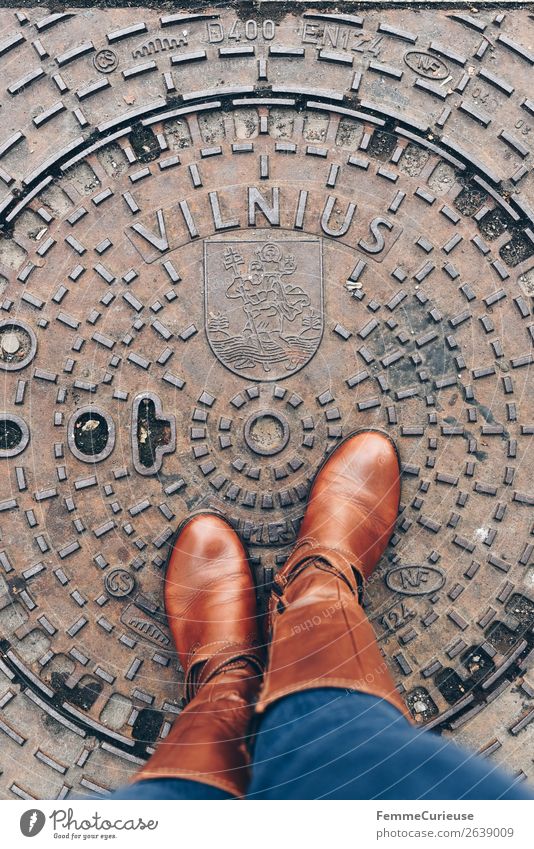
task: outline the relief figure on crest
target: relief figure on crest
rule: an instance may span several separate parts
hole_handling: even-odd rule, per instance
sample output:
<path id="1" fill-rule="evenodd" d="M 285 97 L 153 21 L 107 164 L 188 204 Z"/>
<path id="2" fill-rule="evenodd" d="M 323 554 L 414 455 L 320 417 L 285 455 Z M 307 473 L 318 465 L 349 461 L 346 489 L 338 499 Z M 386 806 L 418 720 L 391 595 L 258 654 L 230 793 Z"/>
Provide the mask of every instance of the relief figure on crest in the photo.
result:
<path id="1" fill-rule="evenodd" d="M 314 298 L 314 286 L 303 287 L 303 276 L 298 276 L 298 262 L 291 243 L 286 245 L 258 242 L 241 245 L 234 243 L 226 245 L 221 256 L 221 278 L 218 286 L 220 310 L 208 312 L 207 328 L 211 346 L 220 360 L 231 369 L 248 377 L 270 379 L 273 368 L 281 376 L 296 372 L 309 360 L 319 345 L 322 333 L 322 317 L 320 299 Z"/>

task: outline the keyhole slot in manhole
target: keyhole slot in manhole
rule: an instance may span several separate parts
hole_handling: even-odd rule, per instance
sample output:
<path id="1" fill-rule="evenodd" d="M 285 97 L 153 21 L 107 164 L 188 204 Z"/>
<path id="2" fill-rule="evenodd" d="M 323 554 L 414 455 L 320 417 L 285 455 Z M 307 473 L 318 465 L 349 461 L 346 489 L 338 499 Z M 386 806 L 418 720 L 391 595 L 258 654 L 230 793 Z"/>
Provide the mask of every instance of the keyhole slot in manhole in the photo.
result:
<path id="1" fill-rule="evenodd" d="M 139 406 L 137 429 L 137 437 L 140 463 L 147 468 L 153 467 L 156 462 L 156 449 L 169 445 L 172 438 L 170 422 L 157 417 L 155 402 L 147 398 L 142 400 Z"/>

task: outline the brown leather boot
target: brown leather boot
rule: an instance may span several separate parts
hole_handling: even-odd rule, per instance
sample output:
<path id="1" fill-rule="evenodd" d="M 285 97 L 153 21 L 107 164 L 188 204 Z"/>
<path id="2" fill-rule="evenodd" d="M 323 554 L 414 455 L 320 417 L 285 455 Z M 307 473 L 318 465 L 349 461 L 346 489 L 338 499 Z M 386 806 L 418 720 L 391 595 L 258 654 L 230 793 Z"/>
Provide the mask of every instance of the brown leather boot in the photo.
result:
<path id="1" fill-rule="evenodd" d="M 387 546 L 398 512 L 400 492 L 400 467 L 395 447 L 388 437 L 376 431 L 366 431 L 350 437 L 337 448 L 319 471 L 314 482 L 295 548 L 274 581 L 269 606 L 267 625 L 272 636 L 266 673 L 256 712 L 261 713 L 275 701 L 288 694 L 319 687 L 345 688 L 380 696 L 407 715 L 407 709 L 397 690 L 379 648 L 372 628 L 360 604 L 364 581 L 368 578 Z"/>
<path id="2" fill-rule="evenodd" d="M 257 625 L 254 583 L 244 549 L 236 533 L 223 518 L 213 514 L 200 514 L 188 521 L 176 539 L 166 572 L 164 593 L 166 613 L 185 676 L 187 706 L 176 720 L 167 738 L 159 744 L 154 754 L 135 776 L 134 781 L 163 777 L 184 778 L 216 786 L 238 797 L 245 794 L 249 779 L 246 740 L 249 723 L 260 686 L 264 663 Z"/>

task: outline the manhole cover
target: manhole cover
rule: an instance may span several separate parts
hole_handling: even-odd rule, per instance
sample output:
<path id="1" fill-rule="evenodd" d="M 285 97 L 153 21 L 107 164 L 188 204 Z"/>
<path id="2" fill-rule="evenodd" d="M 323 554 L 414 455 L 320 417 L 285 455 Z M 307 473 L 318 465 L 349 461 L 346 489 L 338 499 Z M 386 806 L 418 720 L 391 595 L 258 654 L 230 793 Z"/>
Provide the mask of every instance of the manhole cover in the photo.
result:
<path id="1" fill-rule="evenodd" d="M 534 254 L 531 152 L 534 109 L 527 86 L 534 60 L 531 16 L 526 12 L 368 9 L 359 15 L 301 11 L 290 13 L 183 12 L 170 15 L 151 10 L 96 10 L 50 14 L 33 9 L 3 12 L 6 91 L 0 145 L 4 236 L 0 243 L 0 363 L 4 404 L 0 422 L 2 595 L 0 605 L 4 795 L 11 797 L 58 796 L 116 786 L 166 733 L 181 704 L 180 676 L 165 622 L 161 591 L 167 546 L 178 523 L 194 508 L 216 506 L 225 512 L 247 542 L 262 602 L 298 531 L 311 479 L 326 454 L 356 428 L 384 428 L 398 443 L 403 465 L 402 507 L 393 541 L 368 590 L 368 609 L 389 664 L 415 720 L 455 732 L 514 767 L 521 779 L 531 766 L 525 741 L 534 718 L 532 669 L 534 552 L 531 472 Z"/>

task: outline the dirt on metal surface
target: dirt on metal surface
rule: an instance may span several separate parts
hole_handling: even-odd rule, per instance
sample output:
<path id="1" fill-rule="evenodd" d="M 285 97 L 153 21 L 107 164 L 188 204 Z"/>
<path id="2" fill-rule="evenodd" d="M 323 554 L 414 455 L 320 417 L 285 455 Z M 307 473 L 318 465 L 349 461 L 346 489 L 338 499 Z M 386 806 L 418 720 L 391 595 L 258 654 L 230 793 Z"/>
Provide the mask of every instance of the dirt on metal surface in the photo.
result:
<path id="1" fill-rule="evenodd" d="M 368 589 L 367 605 L 385 656 L 416 721 L 456 737 L 532 779 L 534 575 L 532 448 L 534 417 L 532 392 L 534 267 L 533 102 L 528 98 L 534 55 L 534 23 L 528 10 L 366 9 L 357 13 L 295 9 L 222 11 L 188 7 L 184 11 L 87 8 L 50 14 L 39 8 L 1 11 L 2 133 L 0 140 L 0 366 L 3 400 L 0 421 L 0 709 L 2 797 L 35 798 L 108 791 L 125 780 L 164 736 L 181 708 L 181 675 L 165 621 L 161 592 L 166 554 L 175 526 L 195 508 L 223 509 L 248 544 L 261 604 L 298 531 L 311 478 L 327 452 L 355 428 L 383 428 L 397 441 L 403 465 L 402 506 L 393 540 Z"/>

